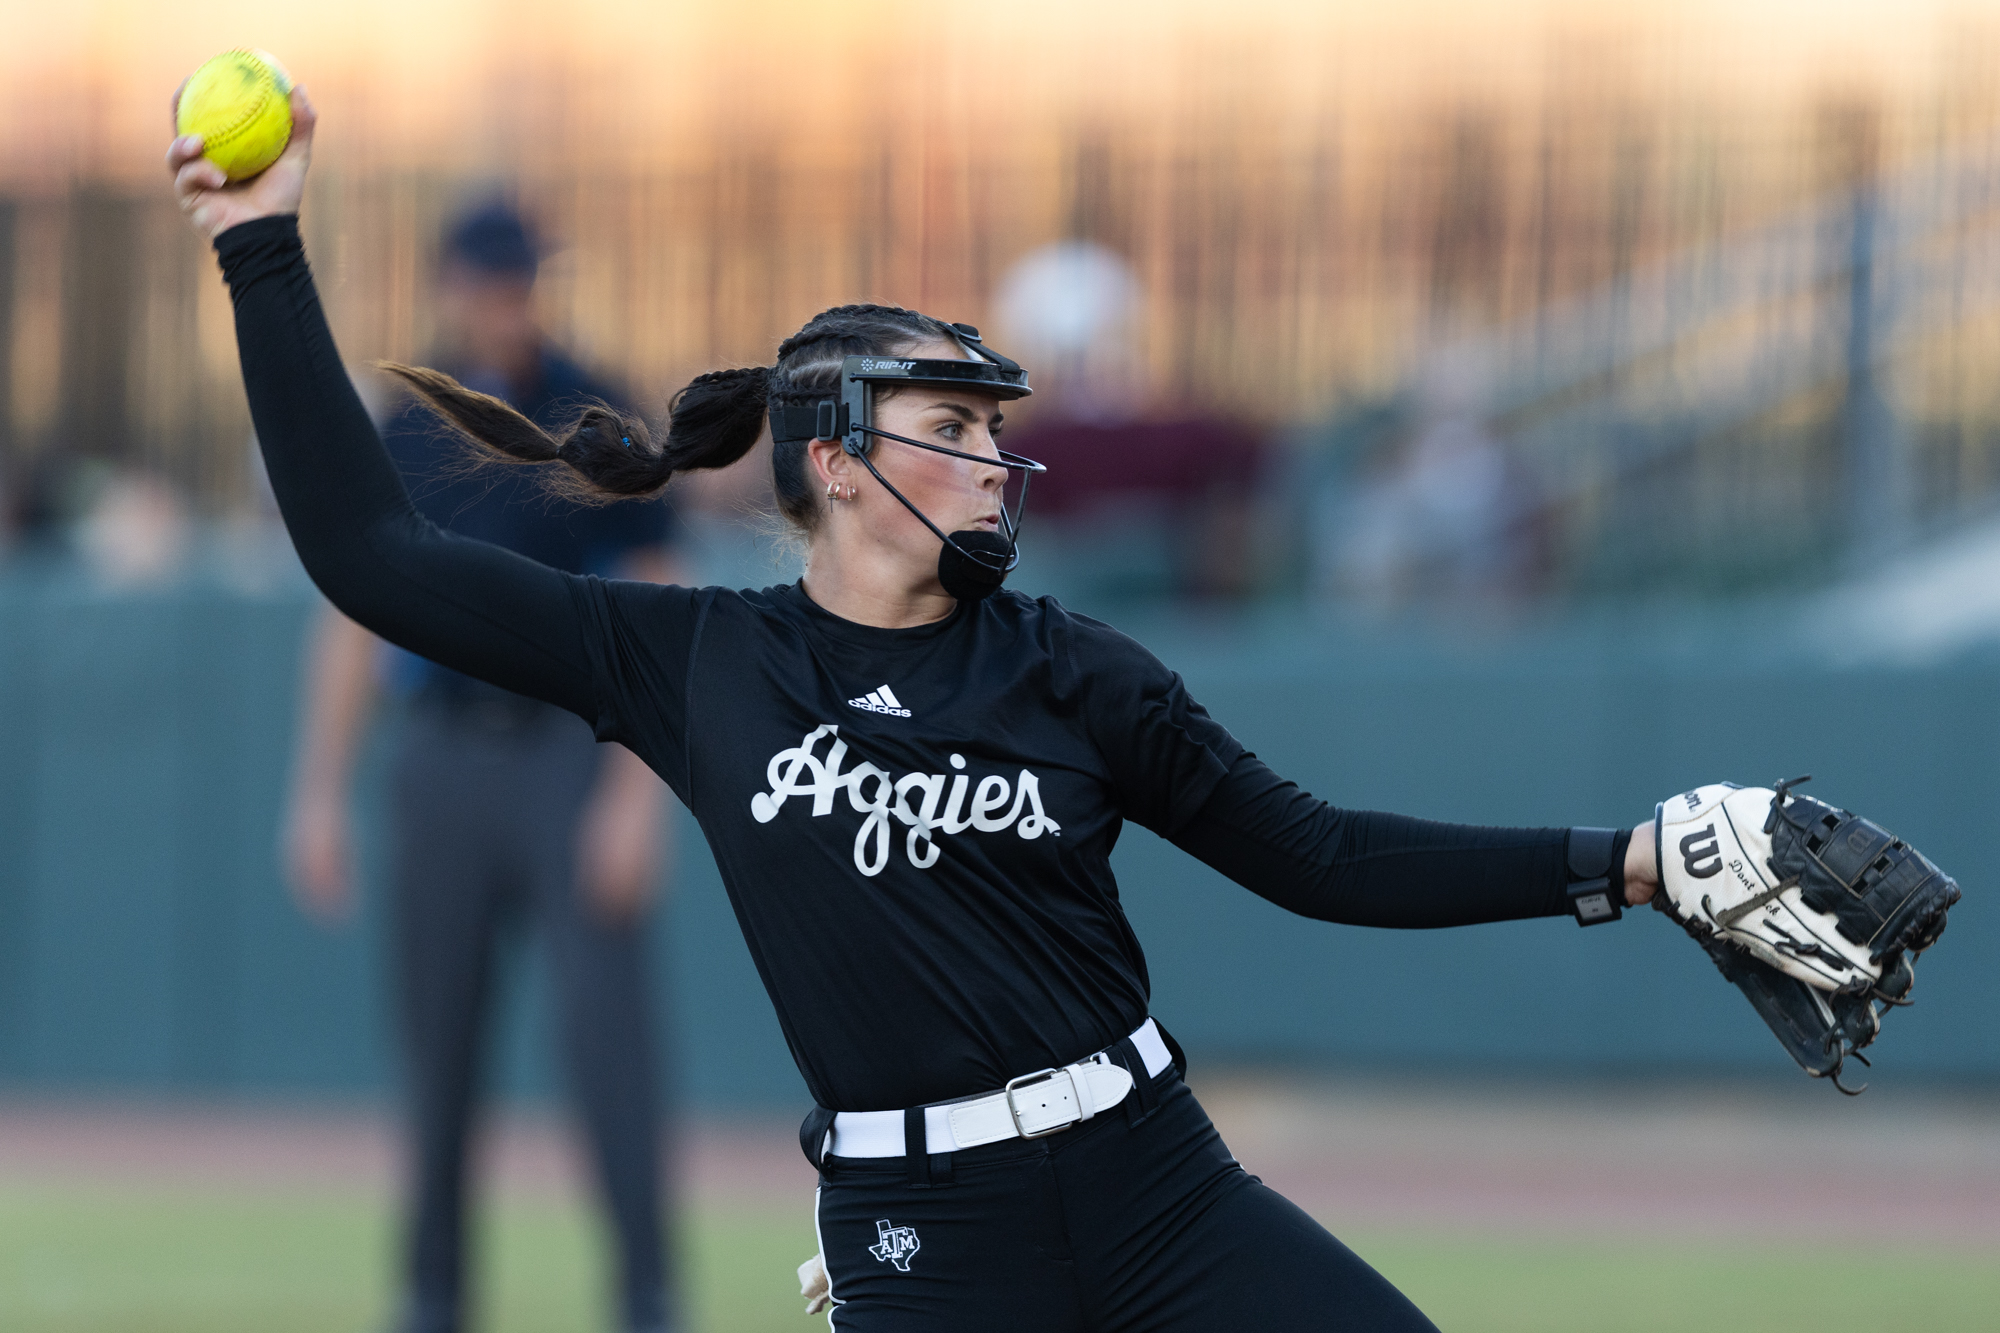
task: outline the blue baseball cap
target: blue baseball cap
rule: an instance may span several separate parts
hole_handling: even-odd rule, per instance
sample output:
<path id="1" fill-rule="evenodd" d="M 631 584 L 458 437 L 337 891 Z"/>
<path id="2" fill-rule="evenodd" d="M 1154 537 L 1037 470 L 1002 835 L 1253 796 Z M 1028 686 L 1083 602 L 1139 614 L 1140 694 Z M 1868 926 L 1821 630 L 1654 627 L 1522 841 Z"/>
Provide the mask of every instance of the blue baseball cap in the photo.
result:
<path id="1" fill-rule="evenodd" d="M 530 224 L 513 207 L 497 199 L 479 205 L 461 215 L 447 231 L 443 249 L 446 259 L 495 276 L 535 277 L 542 250 Z"/>

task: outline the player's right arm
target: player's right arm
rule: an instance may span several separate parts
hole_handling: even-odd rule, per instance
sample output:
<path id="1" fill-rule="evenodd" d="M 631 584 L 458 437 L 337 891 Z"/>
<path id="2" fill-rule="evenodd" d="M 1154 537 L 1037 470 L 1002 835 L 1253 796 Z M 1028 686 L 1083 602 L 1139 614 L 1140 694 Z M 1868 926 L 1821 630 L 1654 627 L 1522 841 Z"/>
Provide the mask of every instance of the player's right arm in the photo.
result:
<path id="1" fill-rule="evenodd" d="M 300 241 L 297 220 L 316 117 L 302 89 L 293 91 L 293 139 L 275 165 L 256 177 L 231 185 L 201 154 L 199 138 L 175 139 L 167 156 L 178 200 L 196 227 L 213 240 L 231 290 L 247 397 L 275 496 L 306 570 L 334 606 L 359 625 L 432 661 L 596 720 L 598 709 L 571 576 L 485 543 L 455 537 L 430 524 L 412 507 L 399 475 L 337 354 Z"/>

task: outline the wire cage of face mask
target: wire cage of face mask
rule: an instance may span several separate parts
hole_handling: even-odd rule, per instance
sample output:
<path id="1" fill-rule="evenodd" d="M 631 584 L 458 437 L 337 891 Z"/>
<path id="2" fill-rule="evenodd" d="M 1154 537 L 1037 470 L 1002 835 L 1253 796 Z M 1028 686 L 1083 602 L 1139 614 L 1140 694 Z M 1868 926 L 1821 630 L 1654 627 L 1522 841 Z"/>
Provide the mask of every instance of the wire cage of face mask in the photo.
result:
<path id="1" fill-rule="evenodd" d="M 774 441 L 839 440 L 845 453 L 858 459 L 882 486 L 941 540 L 939 579 L 949 594 L 961 601 L 976 601 L 994 592 L 1019 563 L 1019 524 L 1026 505 L 1028 478 L 1047 469 L 1039 462 L 1001 450 L 996 457 L 974 454 L 878 429 L 874 423 L 875 386 L 926 387 L 972 393 L 1005 401 L 1031 396 L 1027 373 L 1019 364 L 985 346 L 976 328 L 963 324 L 952 324 L 956 337 L 979 360 L 852 356 L 843 361 L 839 396 L 807 404 L 773 404 L 769 412 Z M 1011 514 L 1002 498 L 999 533 L 969 530 L 947 534 L 883 476 L 871 457 L 875 438 L 887 439 L 939 454 L 1020 474 L 1023 482 Z"/>

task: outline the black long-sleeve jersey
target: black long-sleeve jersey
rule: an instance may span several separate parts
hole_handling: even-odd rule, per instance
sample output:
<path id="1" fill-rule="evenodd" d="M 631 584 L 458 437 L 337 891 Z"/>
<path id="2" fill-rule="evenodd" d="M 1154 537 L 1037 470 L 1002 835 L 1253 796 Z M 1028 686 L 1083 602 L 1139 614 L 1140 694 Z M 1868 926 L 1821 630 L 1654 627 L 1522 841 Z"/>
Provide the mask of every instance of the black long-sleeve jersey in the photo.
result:
<path id="1" fill-rule="evenodd" d="M 1022 1073 L 1084 1057 L 1142 1023 L 1149 1003 L 1146 962 L 1122 909 L 1109 858 L 1126 819 L 1147 827 L 1280 906 L 1320 920 L 1390 927 L 1434 927 L 1566 913 L 1563 829 L 1488 829 L 1335 809 L 1277 777 L 1191 699 L 1180 678 L 1133 640 L 1055 603 L 1007 590 L 924 627 L 886 630 L 845 621 L 818 607 L 798 585 L 751 591 L 649 585 L 568 574 L 436 528 L 413 509 L 338 356 L 291 216 L 236 226 L 215 243 L 233 294 L 245 387 L 275 493 L 306 569 L 336 607 L 392 642 L 459 671 L 569 709 L 646 760 L 698 819 L 795 1058 L 813 1096 L 831 1110 L 893 1109 L 987 1091 Z"/>

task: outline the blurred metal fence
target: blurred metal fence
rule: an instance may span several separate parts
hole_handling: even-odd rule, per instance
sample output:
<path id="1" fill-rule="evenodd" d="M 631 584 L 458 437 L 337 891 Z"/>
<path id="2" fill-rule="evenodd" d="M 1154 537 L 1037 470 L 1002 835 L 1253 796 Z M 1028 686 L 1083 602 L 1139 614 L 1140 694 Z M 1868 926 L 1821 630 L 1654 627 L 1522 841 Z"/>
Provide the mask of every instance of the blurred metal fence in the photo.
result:
<path id="1" fill-rule="evenodd" d="M 1440 357 L 1490 360 L 1495 424 L 1530 466 L 1535 485 L 1518 500 L 1521 521 L 1559 524 L 1568 581 L 1597 588 L 1673 580 L 1693 587 L 1799 578 L 1802 563 L 1875 555 L 1991 504 L 2000 409 L 1988 372 L 2000 318 L 2000 139 L 1972 144 L 1890 173 L 1877 174 L 1866 116 L 1855 116 L 1853 181 L 1812 205 L 1717 247 L 1637 269 L 1592 295 L 1439 351 Z"/>
<path id="2" fill-rule="evenodd" d="M 1482 359 L 1499 400 L 1497 427 L 1534 486 L 1512 502 L 1547 540 L 1540 590 L 1620 589 L 1685 578 L 1704 588 L 1794 578 L 1839 547 L 1862 494 L 1886 532 L 1980 500 L 2000 477 L 2000 402 L 1982 369 L 2000 349 L 1990 301 L 1994 34 L 1971 25 L 1952 32 L 1953 58 L 1912 83 L 1880 87 L 1750 65 L 1707 66 L 1710 39 L 1581 23 L 1507 36 L 1479 78 L 1428 52 L 1462 24 L 1374 35 L 1307 5 L 1211 33 L 1192 12 L 1127 9 L 1064 27 L 1060 41 L 965 16 L 906 31 L 817 22 L 743 43 L 729 28 L 628 14 L 629 48 L 531 29 L 423 90 L 386 83 L 366 54 L 301 53 L 328 125 L 306 214 L 312 252 L 349 357 L 423 356 L 433 339 L 425 298 L 439 225 L 457 201 L 489 188 L 516 190 L 562 242 L 545 287 L 550 327 L 658 404 L 695 370 L 756 361 L 814 310 L 846 299 L 888 299 L 986 323 L 996 279 L 1017 256 L 1059 237 L 1087 238 L 1127 257 L 1149 293 L 1134 346 L 1155 406 L 1210 408 L 1276 427 L 1393 403 L 1442 359 Z M 141 468 L 167 476 L 206 514 L 240 509 L 253 495 L 228 308 L 210 260 L 132 154 L 112 165 L 27 118 L 0 155 L 0 443 L 17 509 L 82 505 L 70 464 Z M 763 75 L 794 56 L 829 80 L 810 108 Z M 412 143 L 410 126 L 477 127 L 444 146 Z M 633 73 L 671 50 L 673 79 Z M 122 122 L 108 144 L 153 142 Z M 1015 71 L 998 88 L 981 61 Z"/>

